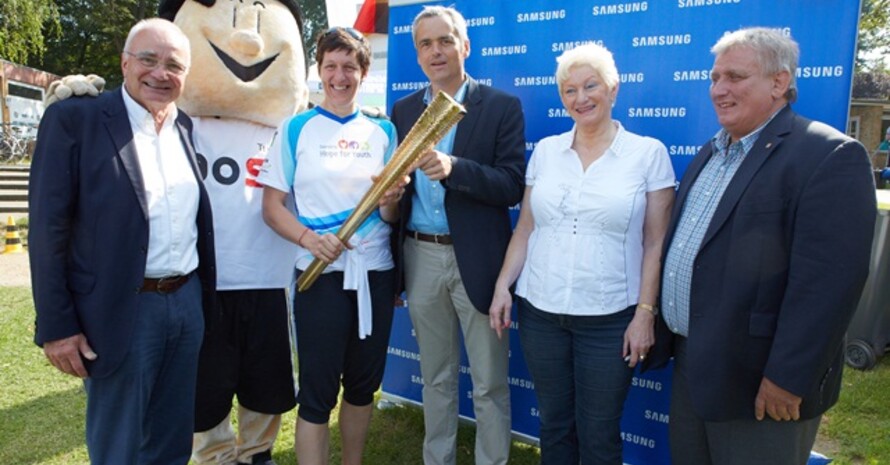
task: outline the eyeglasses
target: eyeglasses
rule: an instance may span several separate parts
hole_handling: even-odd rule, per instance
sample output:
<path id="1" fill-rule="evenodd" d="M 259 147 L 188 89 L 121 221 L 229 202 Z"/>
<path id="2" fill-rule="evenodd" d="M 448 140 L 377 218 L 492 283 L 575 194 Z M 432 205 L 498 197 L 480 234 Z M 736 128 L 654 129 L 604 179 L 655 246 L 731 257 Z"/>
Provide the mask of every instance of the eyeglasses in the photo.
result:
<path id="1" fill-rule="evenodd" d="M 135 58 L 142 66 L 148 69 L 153 70 L 162 64 L 158 57 L 151 52 L 144 52 L 134 53 L 125 50 L 124 53 Z M 163 63 L 164 69 L 171 74 L 180 76 L 186 73 L 189 67 L 172 60 Z"/>
<path id="2" fill-rule="evenodd" d="M 349 35 L 354 39 L 360 42 L 366 40 L 364 36 L 359 32 L 355 29 L 350 27 L 346 27 L 334 26 L 325 31 L 325 36 L 336 33 L 339 31 L 345 32 Z"/>

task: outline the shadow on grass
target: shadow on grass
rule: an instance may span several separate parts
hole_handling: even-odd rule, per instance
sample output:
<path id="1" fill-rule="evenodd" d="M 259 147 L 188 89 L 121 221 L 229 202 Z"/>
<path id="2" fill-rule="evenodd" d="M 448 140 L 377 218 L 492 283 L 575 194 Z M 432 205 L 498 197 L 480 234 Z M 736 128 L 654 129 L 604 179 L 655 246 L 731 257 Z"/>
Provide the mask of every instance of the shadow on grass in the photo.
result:
<path id="1" fill-rule="evenodd" d="M 0 463 L 21 464 L 41 463 L 57 456 L 67 454 L 78 448 L 84 449 L 85 439 L 84 432 L 85 394 L 82 387 L 76 387 L 32 399 L 0 410 L 0 444 Z"/>

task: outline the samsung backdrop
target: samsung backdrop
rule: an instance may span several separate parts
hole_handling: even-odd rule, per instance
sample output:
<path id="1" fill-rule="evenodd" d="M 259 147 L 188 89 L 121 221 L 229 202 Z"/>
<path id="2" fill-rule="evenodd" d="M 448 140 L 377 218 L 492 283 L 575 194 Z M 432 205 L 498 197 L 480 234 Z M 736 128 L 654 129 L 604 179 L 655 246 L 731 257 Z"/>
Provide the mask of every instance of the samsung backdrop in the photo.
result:
<path id="1" fill-rule="evenodd" d="M 410 0 L 390 0 L 387 100 L 388 105 L 428 84 L 417 62 L 411 34 L 412 20 L 424 4 L 454 5 L 468 21 L 471 51 L 465 67 L 475 79 L 518 96 L 524 107 L 528 156 L 541 138 L 569 130 L 573 123 L 561 104 L 555 79 L 556 57 L 577 45 L 593 42 L 612 50 L 620 76 L 620 88 L 612 116 L 630 131 L 662 140 L 668 149 L 678 180 L 701 145 L 710 139 L 719 128 L 708 94 L 710 69 L 714 61 L 709 49 L 724 33 L 748 26 L 764 26 L 780 29 L 800 43 L 800 66 L 797 71 L 798 101 L 792 106 L 800 115 L 825 122 L 845 133 L 850 95 L 860 2 L 848 0 L 687 0 L 616 1 L 602 0 L 458 0 L 443 2 L 418 2 Z M 667 463 L 667 429 L 670 374 L 665 370 L 634 379 L 623 423 L 625 461 L 630 464 Z M 417 349 L 406 308 L 397 308 L 384 383 L 386 397 L 421 402 L 421 382 Z M 534 439 L 539 431 L 533 385 L 524 366 L 515 328 L 511 338 L 511 374 L 513 429 L 518 434 Z M 461 416 L 473 418 L 469 371 L 465 359 L 461 369 Z"/>

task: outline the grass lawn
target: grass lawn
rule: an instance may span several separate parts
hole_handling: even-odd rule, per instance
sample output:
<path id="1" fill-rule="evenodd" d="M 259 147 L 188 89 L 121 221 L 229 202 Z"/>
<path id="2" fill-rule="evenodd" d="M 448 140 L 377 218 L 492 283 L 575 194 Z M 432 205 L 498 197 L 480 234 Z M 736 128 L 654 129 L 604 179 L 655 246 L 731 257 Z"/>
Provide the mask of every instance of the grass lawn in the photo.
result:
<path id="1" fill-rule="evenodd" d="M 0 287 L 0 464 L 76 465 L 88 463 L 83 430 L 85 399 L 80 381 L 59 373 L 47 363 L 41 351 L 31 343 L 33 332 L 33 312 L 29 288 Z M 875 370 L 867 372 L 845 370 L 844 387 L 839 404 L 825 415 L 819 445 L 840 465 L 890 465 L 890 355 L 883 358 Z M 371 465 L 395 465 L 420 464 L 423 422 L 419 409 L 399 407 L 375 411 L 364 462 Z M 296 461 L 293 451 L 294 411 L 285 416 L 284 425 L 274 451 L 274 458 L 279 465 L 294 465 Z M 471 465 L 474 429 L 464 424 L 458 434 L 458 465 Z M 537 448 L 514 442 L 510 464 L 517 465 L 536 464 L 540 458 Z M 339 435 L 334 431 L 331 464 L 339 463 Z"/>

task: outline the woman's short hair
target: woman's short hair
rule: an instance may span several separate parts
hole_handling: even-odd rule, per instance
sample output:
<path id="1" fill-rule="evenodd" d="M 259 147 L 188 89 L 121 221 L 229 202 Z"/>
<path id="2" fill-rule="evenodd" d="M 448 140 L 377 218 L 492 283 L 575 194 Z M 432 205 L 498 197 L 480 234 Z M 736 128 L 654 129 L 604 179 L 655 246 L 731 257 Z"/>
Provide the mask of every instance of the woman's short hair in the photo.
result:
<path id="1" fill-rule="evenodd" d="M 369 41 L 364 37 L 362 33 L 352 28 L 346 27 L 333 27 L 319 35 L 316 45 L 316 62 L 321 66 L 325 54 L 331 51 L 342 50 L 348 53 L 354 53 L 363 75 L 366 75 L 370 67 L 370 63 L 371 53 Z"/>
<path id="2" fill-rule="evenodd" d="M 744 28 L 725 35 L 711 48 L 711 52 L 717 57 L 735 48 L 748 48 L 754 52 L 764 74 L 770 76 L 786 70 L 790 75 L 789 87 L 785 94 L 786 99 L 790 102 L 794 102 L 797 96 L 796 75 L 799 57 L 799 47 L 795 41 L 778 29 L 758 27 Z"/>
<path id="3" fill-rule="evenodd" d="M 458 38 L 463 42 L 469 42 L 466 19 L 454 8 L 435 5 L 436 6 L 425 6 L 414 19 L 412 25 L 412 41 L 416 43 L 415 33 L 418 23 L 422 20 L 427 18 L 438 17 L 448 18 Z"/>
<path id="4" fill-rule="evenodd" d="M 580 66 L 589 66 L 595 71 L 610 90 L 615 88 L 619 81 L 619 76 L 612 53 L 603 46 L 594 43 L 590 43 L 575 47 L 562 53 L 557 59 L 557 68 L 555 76 L 557 81 L 558 86 L 561 90 L 563 84 L 568 78 L 571 69 Z"/>

